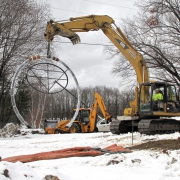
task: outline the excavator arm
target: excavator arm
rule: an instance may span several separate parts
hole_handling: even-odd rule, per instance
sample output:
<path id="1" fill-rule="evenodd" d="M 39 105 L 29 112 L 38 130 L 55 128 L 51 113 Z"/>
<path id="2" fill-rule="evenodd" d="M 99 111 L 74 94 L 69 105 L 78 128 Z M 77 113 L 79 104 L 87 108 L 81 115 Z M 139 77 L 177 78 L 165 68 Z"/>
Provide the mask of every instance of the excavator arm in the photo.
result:
<path id="1" fill-rule="evenodd" d="M 93 31 L 106 28 L 106 24 L 111 24 L 113 23 L 113 19 L 108 16 L 96 16 L 92 15 L 90 16 L 85 16 L 74 18 L 70 18 L 70 20 L 68 21 L 62 22 L 64 23 L 55 22 L 52 20 L 50 20 L 47 24 L 46 30 L 44 34 L 46 41 L 51 42 L 56 34 L 70 39 L 73 45 L 78 43 L 80 42 L 80 38 L 79 37 L 75 32 L 84 32 Z"/>
<path id="2" fill-rule="evenodd" d="M 116 26 L 114 20 L 110 17 L 106 15 L 102 16 L 93 15 L 89 16 L 85 16 L 74 18 L 70 18 L 70 20 L 66 22 L 61 23 L 50 20 L 47 24 L 47 26 L 44 35 L 45 39 L 49 42 L 52 41 L 55 35 L 59 35 L 63 37 L 69 38 L 73 44 L 76 44 L 80 42 L 80 38 L 79 37 L 75 32 L 85 32 L 99 30 L 101 29 L 104 33 L 113 43 L 127 59 L 131 63 L 135 70 L 137 75 L 137 79 L 139 83 L 146 82 L 148 82 L 148 71 L 145 62 L 142 57 L 135 49 L 123 33 L 120 28 Z"/>
<path id="3" fill-rule="evenodd" d="M 106 106 L 102 97 L 96 92 L 94 94 L 94 99 L 95 99 L 93 104 L 91 105 L 89 118 L 90 122 L 90 132 L 93 132 L 96 127 L 97 119 L 97 117 L 98 113 L 97 115 L 98 108 L 100 109 L 103 116 L 107 121 L 111 121 L 112 116 L 108 113 Z"/>
<path id="4" fill-rule="evenodd" d="M 101 112 L 103 115 L 103 116 L 106 120 L 110 120 L 111 119 L 111 115 L 109 114 L 103 99 L 96 91 L 94 94 L 94 96 L 95 100 L 92 106 L 91 107 L 92 112 L 95 108 L 97 111 L 98 107 L 99 107 L 101 111 Z M 94 113 L 97 114 L 97 113 L 98 112 Z"/>
<path id="5" fill-rule="evenodd" d="M 70 20 L 61 23 L 50 20 L 47 24 L 47 26 L 44 35 L 46 41 L 51 42 L 53 39 L 55 35 L 59 35 L 63 37 L 69 38 L 73 44 L 73 45 L 78 43 L 81 41 L 80 40 L 79 36 L 75 33 L 82 32 L 95 31 L 102 30 L 103 32 L 119 50 L 125 57 L 130 63 L 133 67 L 135 71 L 137 78 L 138 83 L 140 84 L 146 82 L 148 82 L 149 78 L 148 77 L 148 69 L 145 62 L 142 57 L 132 45 L 123 33 L 120 28 L 116 26 L 115 21 L 110 17 L 106 15 L 101 16 L 95 15 L 91 15 L 89 16 L 85 16 L 73 18 L 70 18 Z M 134 101 L 130 102 L 130 106 L 131 108 L 125 110 L 125 114 L 128 115 L 137 114 L 138 104 L 138 88 L 136 87 L 135 93 L 136 92 Z"/>

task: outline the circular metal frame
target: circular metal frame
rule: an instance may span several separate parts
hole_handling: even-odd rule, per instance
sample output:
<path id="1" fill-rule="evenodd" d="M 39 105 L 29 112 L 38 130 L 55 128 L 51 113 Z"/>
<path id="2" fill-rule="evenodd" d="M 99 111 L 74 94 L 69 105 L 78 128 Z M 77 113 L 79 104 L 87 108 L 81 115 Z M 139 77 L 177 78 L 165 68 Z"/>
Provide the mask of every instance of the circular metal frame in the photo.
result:
<path id="1" fill-rule="evenodd" d="M 11 90 L 10 92 L 12 105 L 15 112 L 15 113 L 22 124 L 23 124 L 29 128 L 30 128 L 30 127 L 26 121 L 24 119 L 19 112 L 17 107 L 16 104 L 14 94 L 15 96 L 15 85 L 16 79 L 18 76 L 20 72 L 28 63 L 33 62 L 28 59 L 20 65 L 14 75 L 12 81 L 11 86 Z M 67 123 L 67 127 L 71 127 L 72 124 L 76 118 L 79 112 L 80 105 L 81 99 L 81 93 L 79 85 L 76 77 L 72 71 L 65 63 L 58 59 L 59 64 L 60 63 L 67 68 L 67 72 L 68 70 L 71 74 L 75 82 L 77 89 L 77 95 L 78 95 L 77 99 L 77 103 L 76 110 L 72 118 L 68 124 Z M 49 58 L 48 59 L 49 61 Z"/>

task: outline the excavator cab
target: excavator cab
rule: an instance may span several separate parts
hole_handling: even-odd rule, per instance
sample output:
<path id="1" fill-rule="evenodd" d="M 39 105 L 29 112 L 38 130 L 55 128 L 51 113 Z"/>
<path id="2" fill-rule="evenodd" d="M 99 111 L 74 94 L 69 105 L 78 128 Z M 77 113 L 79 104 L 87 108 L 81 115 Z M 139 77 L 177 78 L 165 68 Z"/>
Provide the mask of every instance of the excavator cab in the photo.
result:
<path id="1" fill-rule="evenodd" d="M 157 82 L 153 83 L 144 83 L 140 85 L 139 98 L 139 107 L 138 111 L 140 116 L 147 117 L 160 117 L 162 116 L 167 117 L 176 116 L 176 113 L 180 112 L 179 101 L 176 91 L 176 87 L 173 85 L 168 83 L 162 82 Z M 153 100 L 153 96 L 155 93 L 156 89 L 159 89 L 159 93 L 163 94 L 162 95 L 162 99 L 158 100 Z"/>

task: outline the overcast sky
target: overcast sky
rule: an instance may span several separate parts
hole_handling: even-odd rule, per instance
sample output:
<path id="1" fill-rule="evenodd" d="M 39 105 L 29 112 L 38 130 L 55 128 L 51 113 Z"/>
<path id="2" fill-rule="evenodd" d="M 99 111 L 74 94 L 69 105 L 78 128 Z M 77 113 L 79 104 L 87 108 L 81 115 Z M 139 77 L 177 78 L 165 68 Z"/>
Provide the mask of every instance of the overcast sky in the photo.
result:
<path id="1" fill-rule="evenodd" d="M 74 73 L 79 83 L 80 87 L 98 86 L 98 85 L 110 87 L 114 88 L 115 87 L 122 91 L 122 88 L 119 83 L 119 77 L 115 77 L 111 72 L 115 60 L 107 60 L 108 55 L 103 53 L 104 46 L 100 45 L 92 45 L 93 44 L 102 44 L 106 45 L 110 44 L 110 41 L 104 34 L 100 29 L 99 31 L 82 33 L 78 33 L 81 39 L 81 43 L 87 43 L 91 45 L 80 44 L 74 45 L 70 43 L 61 43 L 61 49 L 55 52 L 59 59 L 60 59 L 67 64 Z M 131 17 L 137 13 L 137 7 L 134 6 L 135 0 L 111 0 L 113 1 L 105 0 L 50 0 L 46 0 L 46 2 L 50 3 L 52 7 L 52 19 L 56 21 L 65 20 L 69 19 L 71 17 L 76 17 L 94 14 L 95 15 L 107 15 L 113 18 L 118 26 L 122 18 Z M 62 38 L 62 42 L 70 42 L 69 39 Z"/>

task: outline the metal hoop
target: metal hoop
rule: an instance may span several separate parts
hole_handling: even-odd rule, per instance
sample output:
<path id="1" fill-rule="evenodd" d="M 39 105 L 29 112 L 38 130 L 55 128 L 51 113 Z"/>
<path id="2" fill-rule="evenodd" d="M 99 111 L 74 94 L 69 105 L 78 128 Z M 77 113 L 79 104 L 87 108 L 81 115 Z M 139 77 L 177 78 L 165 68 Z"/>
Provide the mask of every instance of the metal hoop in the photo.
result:
<path id="1" fill-rule="evenodd" d="M 15 83 L 16 79 L 20 72 L 28 63 L 32 62 L 33 58 L 33 57 L 30 59 L 28 59 L 19 66 L 13 77 L 11 85 L 11 92 L 10 90 L 11 97 L 11 101 L 13 108 L 15 112 L 15 113 L 22 124 L 23 124 L 29 128 L 31 127 L 28 124 L 21 115 L 18 110 L 16 104 L 14 94 L 15 96 Z M 76 110 L 72 118 L 68 124 L 67 127 L 71 127 L 72 124 L 76 118 L 79 112 L 80 105 L 81 99 L 81 93 L 79 85 L 76 77 L 72 71 L 66 64 L 57 58 L 52 58 L 52 60 L 56 60 L 58 59 L 58 62 L 65 66 L 67 69 L 71 74 L 75 82 L 77 89 L 77 93 L 78 95 L 77 100 L 78 102 L 77 103 Z M 65 86 L 64 90 L 66 88 Z M 34 59 L 36 59 L 35 57 Z M 49 59 L 48 60 L 49 62 Z"/>

